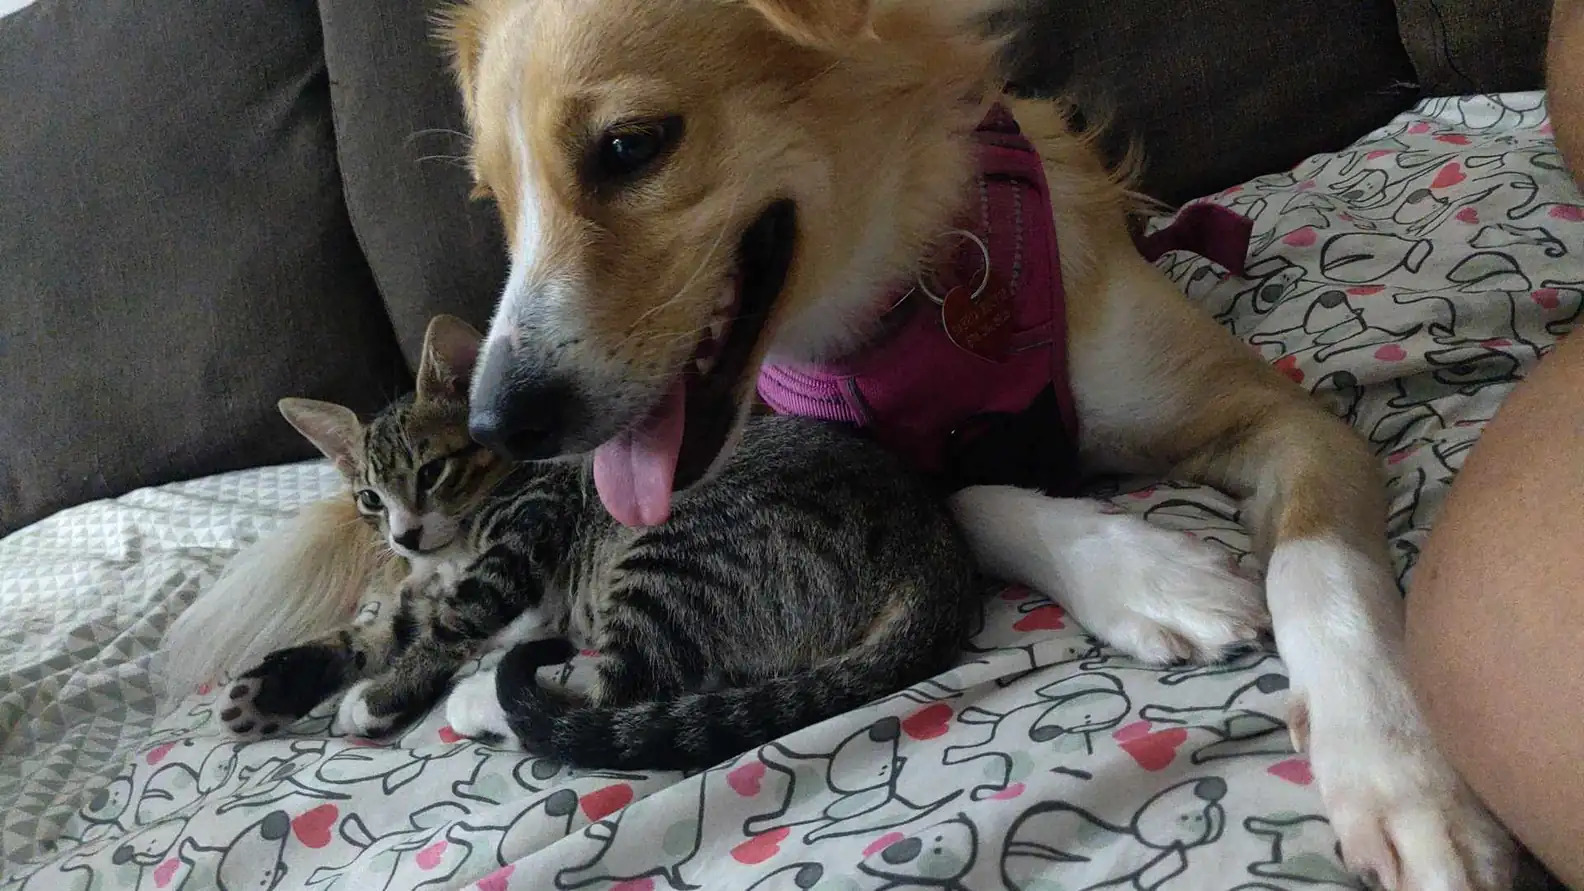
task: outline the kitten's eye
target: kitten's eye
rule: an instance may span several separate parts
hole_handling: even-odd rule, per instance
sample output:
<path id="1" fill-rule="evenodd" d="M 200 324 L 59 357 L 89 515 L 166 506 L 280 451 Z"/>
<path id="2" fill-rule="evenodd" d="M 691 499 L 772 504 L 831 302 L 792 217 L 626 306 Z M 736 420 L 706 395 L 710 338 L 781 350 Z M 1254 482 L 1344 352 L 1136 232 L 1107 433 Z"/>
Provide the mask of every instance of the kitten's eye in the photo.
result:
<path id="1" fill-rule="evenodd" d="M 439 481 L 448 462 L 447 458 L 440 458 L 425 463 L 418 471 L 416 481 L 419 492 L 431 492 Z"/>
<path id="2" fill-rule="evenodd" d="M 601 137 L 596 150 L 595 161 L 599 178 L 606 180 L 617 180 L 630 177 L 645 169 L 664 155 L 681 136 L 683 129 L 681 116 L 673 116 L 653 121 L 621 125 L 608 131 Z"/>
<path id="3" fill-rule="evenodd" d="M 357 492 L 356 498 L 359 508 L 369 513 L 377 513 L 383 509 L 383 503 L 379 495 L 371 489 L 365 489 Z"/>

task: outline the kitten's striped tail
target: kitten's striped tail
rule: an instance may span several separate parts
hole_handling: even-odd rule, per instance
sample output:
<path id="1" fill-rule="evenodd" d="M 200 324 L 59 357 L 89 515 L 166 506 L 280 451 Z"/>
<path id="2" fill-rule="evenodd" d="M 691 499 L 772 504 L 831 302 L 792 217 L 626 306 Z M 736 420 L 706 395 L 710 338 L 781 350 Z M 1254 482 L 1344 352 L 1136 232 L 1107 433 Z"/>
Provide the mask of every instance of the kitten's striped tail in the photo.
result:
<path id="1" fill-rule="evenodd" d="M 272 651 L 321 635 L 348 621 L 376 574 L 395 564 L 375 529 L 361 519 L 351 499 L 343 494 L 308 505 L 284 525 L 236 554 L 216 580 L 169 626 L 161 645 L 165 652 L 164 699 L 169 707 L 192 693 L 202 683 L 215 682 L 254 665 Z"/>
<path id="2" fill-rule="evenodd" d="M 807 669 L 750 686 L 684 694 L 673 699 L 646 701 L 624 706 L 594 706 L 537 683 L 535 669 L 549 657 L 532 645 L 519 645 L 503 659 L 497 671 L 497 694 L 508 725 L 526 750 L 585 769 L 680 770 L 708 767 L 782 736 L 887 696 L 947 668 L 951 660 L 901 648 L 867 647 Z"/>

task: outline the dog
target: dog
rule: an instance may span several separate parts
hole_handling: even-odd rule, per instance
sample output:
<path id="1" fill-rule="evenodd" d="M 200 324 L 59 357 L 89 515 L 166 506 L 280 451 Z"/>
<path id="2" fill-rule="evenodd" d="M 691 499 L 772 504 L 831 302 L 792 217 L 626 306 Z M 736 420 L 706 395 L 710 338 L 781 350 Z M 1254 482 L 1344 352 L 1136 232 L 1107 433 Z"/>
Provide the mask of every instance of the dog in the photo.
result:
<path id="1" fill-rule="evenodd" d="M 592 451 L 599 493 L 617 520 L 646 525 L 666 517 L 671 497 L 720 466 L 753 406 L 761 366 L 825 362 L 855 353 L 875 338 L 896 295 L 969 203 L 975 178 L 974 133 L 999 103 L 1040 156 L 1065 293 L 1062 325 L 1076 452 L 1085 469 L 1161 475 L 1213 485 L 1243 500 L 1267 565 L 1263 594 L 1209 546 L 1088 502 L 1008 485 L 973 485 L 952 495 L 954 509 L 986 572 L 1049 593 L 1094 635 L 1146 661 L 1210 660 L 1269 625 L 1292 678 L 1292 733 L 1303 745 L 1349 867 L 1389 888 L 1501 888 L 1513 865 L 1510 843 L 1438 752 L 1401 670 L 1402 607 L 1387 555 L 1383 478 L 1364 441 L 1189 302 L 1138 251 L 1127 227 L 1134 199 L 1060 101 L 1005 96 L 998 70 L 1004 42 L 987 24 L 1004 12 L 993 0 L 471 0 L 447 14 L 443 28 L 465 104 L 477 196 L 493 199 L 503 220 L 512 265 L 473 382 L 473 437 L 501 453 L 529 460 Z M 312 556 L 348 534 L 326 509 L 314 529 L 293 528 L 268 585 L 231 578 L 216 588 L 260 613 L 281 609 L 279 592 L 353 591 L 345 571 Z"/>

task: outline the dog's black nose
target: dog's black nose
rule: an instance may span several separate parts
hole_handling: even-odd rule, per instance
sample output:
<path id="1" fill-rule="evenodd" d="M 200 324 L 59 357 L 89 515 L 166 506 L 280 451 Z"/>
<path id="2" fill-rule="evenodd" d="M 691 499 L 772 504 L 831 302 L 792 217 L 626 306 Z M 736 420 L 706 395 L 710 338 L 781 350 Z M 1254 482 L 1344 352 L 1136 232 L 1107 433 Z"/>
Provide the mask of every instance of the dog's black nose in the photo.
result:
<path id="1" fill-rule="evenodd" d="M 561 439 L 555 417 L 546 410 L 554 397 L 552 393 L 527 392 L 523 397 L 539 406 L 533 411 L 515 410 L 509 405 L 498 408 L 477 408 L 472 411 L 469 420 L 469 433 L 474 440 L 498 454 L 513 460 L 539 460 L 558 456 Z"/>
<path id="2" fill-rule="evenodd" d="M 519 362 L 504 345 L 491 345 L 474 379 L 470 402 L 469 433 L 474 440 L 498 454 L 513 460 L 538 460 L 559 457 L 574 395 L 573 387 L 558 376 Z"/>
<path id="3" fill-rule="evenodd" d="M 423 531 L 422 527 L 413 527 L 393 537 L 395 542 L 402 547 L 412 551 L 416 551 L 420 550 Z"/>

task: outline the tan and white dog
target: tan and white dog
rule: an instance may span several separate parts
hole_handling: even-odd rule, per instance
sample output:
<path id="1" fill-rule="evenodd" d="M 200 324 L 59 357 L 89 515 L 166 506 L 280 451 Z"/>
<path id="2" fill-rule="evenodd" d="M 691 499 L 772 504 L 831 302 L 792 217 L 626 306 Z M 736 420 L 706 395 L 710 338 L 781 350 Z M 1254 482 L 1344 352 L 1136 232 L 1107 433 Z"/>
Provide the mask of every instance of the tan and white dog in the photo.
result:
<path id="1" fill-rule="evenodd" d="M 1359 438 L 1187 301 L 1136 249 L 1127 229 L 1129 194 L 1056 103 L 1002 98 L 996 69 L 1000 47 L 983 26 L 995 9 L 979 0 L 476 0 L 453 11 L 446 26 L 471 127 L 477 190 L 497 202 L 510 242 L 511 270 L 474 382 L 474 437 L 502 452 L 531 459 L 595 450 L 600 493 L 615 514 L 643 523 L 664 517 L 672 492 L 704 477 L 728 451 L 754 400 L 754 375 L 764 359 L 821 360 L 863 344 L 892 293 L 962 206 L 974 176 L 970 136 L 992 101 L 1004 101 L 1044 159 L 1066 286 L 1069 370 L 1087 465 L 1206 482 L 1242 498 L 1268 558 L 1264 597 L 1208 546 L 1085 501 L 1002 487 L 973 487 L 955 495 L 955 509 L 987 571 L 1055 596 L 1094 634 L 1144 659 L 1210 658 L 1270 624 L 1292 678 L 1292 737 L 1307 754 L 1349 867 L 1393 889 L 1495 889 L 1511 873 L 1511 845 L 1438 753 L 1402 674 L 1402 602 L 1387 561 L 1383 486 L 1373 457 Z M 171 638 L 190 655 L 276 609 L 302 626 L 343 611 L 354 588 L 323 550 L 349 547 L 347 529 L 326 511 L 278 541 L 274 565 L 302 567 L 294 578 L 227 592 L 231 613 L 193 611 Z M 229 654 L 235 664 L 298 629 L 288 622 Z M 281 607 L 280 588 L 327 592 L 322 606 Z"/>

